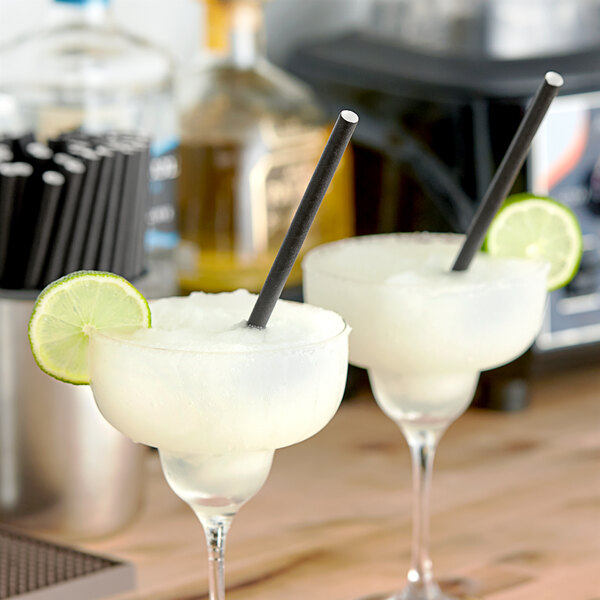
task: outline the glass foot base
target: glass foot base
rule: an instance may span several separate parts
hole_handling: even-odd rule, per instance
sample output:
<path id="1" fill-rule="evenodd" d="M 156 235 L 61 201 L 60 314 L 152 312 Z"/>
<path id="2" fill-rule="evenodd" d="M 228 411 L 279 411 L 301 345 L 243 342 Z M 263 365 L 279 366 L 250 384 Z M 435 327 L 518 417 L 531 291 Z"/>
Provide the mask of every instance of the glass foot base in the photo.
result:
<path id="1" fill-rule="evenodd" d="M 479 596 L 473 594 L 474 585 L 472 581 L 465 579 L 455 578 L 457 579 L 446 580 L 425 588 L 421 586 L 417 587 L 412 584 L 408 584 L 402 591 L 395 593 L 385 593 L 372 595 L 359 599 L 362 600 L 482 600 Z"/>

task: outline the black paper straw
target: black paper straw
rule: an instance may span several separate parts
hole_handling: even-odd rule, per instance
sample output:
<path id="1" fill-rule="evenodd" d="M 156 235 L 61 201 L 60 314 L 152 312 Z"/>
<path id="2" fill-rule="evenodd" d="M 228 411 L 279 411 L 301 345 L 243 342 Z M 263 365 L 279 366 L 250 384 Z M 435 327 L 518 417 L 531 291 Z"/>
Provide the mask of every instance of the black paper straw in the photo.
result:
<path id="1" fill-rule="evenodd" d="M 131 280 L 140 276 L 144 269 L 145 252 L 144 251 L 144 241 L 146 229 L 149 194 L 149 176 L 150 154 L 149 143 L 143 141 L 138 144 L 140 151 L 140 161 L 138 173 L 138 180 L 136 188 L 136 195 L 135 212 L 133 217 L 134 235 L 132 239 L 132 245 L 128 255 L 128 260 L 125 273 L 125 276 Z"/>
<path id="2" fill-rule="evenodd" d="M 9 145 L 4 143 L 0 143 L 0 163 L 13 162 L 13 153 Z"/>
<path id="3" fill-rule="evenodd" d="M 0 271 L 4 263 L 5 253 L 8 247 L 8 240 L 10 233 L 11 220 L 14 209 L 14 196 L 17 179 L 17 175 L 14 167 L 14 163 L 4 163 L 0 165 Z"/>
<path id="4" fill-rule="evenodd" d="M 19 177 L 20 163 L 5 163 L 0 165 L 0 287 L 6 287 L 5 276 L 8 272 L 9 250 L 11 231 L 17 198 L 17 186 Z"/>
<path id="5" fill-rule="evenodd" d="M 80 193 L 75 221 L 72 234 L 71 241 L 67 254 L 65 266 L 65 271 L 68 273 L 81 269 L 85 244 L 91 219 L 94 198 L 96 190 L 100 160 L 97 154 L 89 148 L 81 147 L 76 152 L 69 148 L 69 151 L 84 162 L 86 170 Z"/>
<path id="6" fill-rule="evenodd" d="M 264 328 L 278 300 L 302 245 L 344 152 L 358 123 L 358 116 L 351 111 L 343 110 L 338 117 L 325 147 L 284 239 L 259 295 L 248 321 L 248 327 Z"/>
<path id="7" fill-rule="evenodd" d="M 12 144 L 11 144 L 15 162 L 26 160 L 27 156 L 26 150 L 26 146 L 31 142 L 35 142 L 35 138 L 33 133 L 29 132 L 19 137 L 12 139 Z"/>
<path id="8" fill-rule="evenodd" d="M 25 190 L 31 176 L 33 175 L 34 171 L 33 167 L 29 164 L 25 162 L 14 162 L 13 164 L 17 178 L 15 193 L 16 197 L 16 204 L 22 206 L 22 202 L 24 201 Z"/>
<path id="9" fill-rule="evenodd" d="M 98 269 L 98 265 L 102 236 L 105 223 L 114 161 L 114 153 L 109 149 L 103 146 L 99 146 L 94 150 L 101 160 L 91 215 L 88 234 L 85 243 L 85 247 L 82 264 L 82 268 L 87 270 L 92 269 Z"/>
<path id="10" fill-rule="evenodd" d="M 64 176 L 66 180 L 60 203 L 60 212 L 57 216 L 57 225 L 51 246 L 51 252 L 49 257 L 48 266 L 43 277 L 43 284 L 50 283 L 66 273 L 65 268 L 65 261 L 73 230 L 82 183 L 85 172 L 85 167 L 82 161 L 63 153 L 58 153 L 53 157 L 58 169 Z"/>
<path id="11" fill-rule="evenodd" d="M 62 153 L 66 152 L 67 148 L 67 141 L 59 136 L 58 138 L 48 139 L 47 143 L 51 150 L 56 153 Z"/>
<path id="12" fill-rule="evenodd" d="M 529 106 L 509 147 L 484 196 L 469 228 L 465 240 L 452 268 L 453 271 L 463 271 L 467 269 L 482 244 L 490 224 L 511 189 L 528 153 L 533 138 L 564 81 L 560 74 L 550 71 L 545 76 L 543 81 Z"/>
<path id="13" fill-rule="evenodd" d="M 140 162 L 140 153 L 131 144 L 123 144 L 122 152 L 125 157 L 125 165 L 124 170 L 117 230 L 111 271 L 120 275 L 125 275 L 128 259 L 128 253 L 133 249 L 130 242 L 135 236 L 135 224 L 133 220 L 135 214 L 136 192 Z"/>
<path id="14" fill-rule="evenodd" d="M 46 260 L 50 250 L 49 246 L 61 194 L 65 181 L 65 176 L 56 171 L 45 171 L 41 177 L 43 184 L 41 194 L 40 206 L 31 245 L 32 249 L 27 266 L 24 283 L 25 289 L 39 289 L 42 284 L 41 280 Z"/>
<path id="15" fill-rule="evenodd" d="M 54 164 L 52 160 L 54 153 L 47 145 L 36 142 L 29 142 L 25 148 L 25 160 L 33 167 L 34 171 L 31 179 L 28 183 L 26 192 L 28 197 L 27 204 L 31 216 L 36 215 L 39 210 L 39 204 L 41 197 L 43 184 L 41 176 L 44 171 L 54 169 Z M 25 229 L 29 237 L 23 241 L 25 245 L 30 245 L 33 234 L 32 220 L 30 218 L 27 223 Z"/>
<path id="16" fill-rule="evenodd" d="M 31 206 L 37 199 L 34 195 L 26 192 L 32 189 L 32 177 L 34 170 L 30 164 L 23 162 L 12 163 L 14 173 L 16 177 L 13 199 L 12 213 L 10 221 L 10 234 L 8 240 L 8 252 L 3 275 L 3 287 L 10 288 L 19 288 L 24 276 L 24 266 L 29 249 L 27 241 L 27 230 L 29 226 L 28 217 L 35 212 L 35 206 Z"/>
<path id="17" fill-rule="evenodd" d="M 54 152 L 47 145 L 37 142 L 31 142 L 26 145 L 25 151 L 26 159 L 36 170 L 46 169 L 50 169 Z"/>
<path id="18" fill-rule="evenodd" d="M 98 269 L 102 271 L 107 271 L 111 270 L 117 229 L 118 224 L 122 183 L 122 178 L 125 162 L 125 156 L 114 146 L 109 146 L 114 155 L 114 161 L 105 220 L 103 230 L 100 248 L 100 255 L 98 261 Z"/>

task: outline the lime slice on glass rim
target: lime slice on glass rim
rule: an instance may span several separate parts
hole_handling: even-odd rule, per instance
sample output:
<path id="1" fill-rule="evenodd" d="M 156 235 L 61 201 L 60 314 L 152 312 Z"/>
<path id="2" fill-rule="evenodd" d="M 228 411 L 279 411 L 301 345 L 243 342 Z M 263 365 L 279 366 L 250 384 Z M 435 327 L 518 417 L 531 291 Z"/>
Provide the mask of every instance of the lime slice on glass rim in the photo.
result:
<path id="1" fill-rule="evenodd" d="M 33 355 L 39 367 L 49 375 L 67 383 L 82 385 L 89 383 L 88 366 L 88 351 L 89 335 L 95 331 L 146 328 L 151 326 L 151 315 L 148 303 L 142 294 L 127 280 L 111 273 L 92 271 L 78 271 L 65 276 L 50 284 L 41 292 L 36 301 L 29 324 L 29 339 Z"/>
<path id="2" fill-rule="evenodd" d="M 547 283 L 548 290 L 553 290 L 564 286 L 572 280 L 578 270 L 583 250 L 583 242 L 582 233 L 577 218 L 570 208 L 551 198 L 524 193 L 509 196 L 489 227 L 483 249 L 493 256 L 539 259 L 548 262 L 550 266 Z"/>

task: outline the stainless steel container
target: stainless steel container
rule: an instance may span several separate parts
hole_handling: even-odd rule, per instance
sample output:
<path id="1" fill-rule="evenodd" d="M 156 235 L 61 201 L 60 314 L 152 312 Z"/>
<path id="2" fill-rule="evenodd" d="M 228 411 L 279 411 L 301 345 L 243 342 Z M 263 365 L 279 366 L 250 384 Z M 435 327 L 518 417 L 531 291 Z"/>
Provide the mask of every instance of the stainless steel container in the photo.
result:
<path id="1" fill-rule="evenodd" d="M 97 409 L 89 386 L 74 386 L 57 381 L 43 373 L 34 362 L 28 343 L 27 328 L 35 297 L 31 292 L 0 291 L 0 519 L 21 526 L 57 531 L 64 537 L 79 538 L 101 536 L 117 530 L 133 518 L 141 504 L 146 448 L 131 442 L 105 421 Z"/>

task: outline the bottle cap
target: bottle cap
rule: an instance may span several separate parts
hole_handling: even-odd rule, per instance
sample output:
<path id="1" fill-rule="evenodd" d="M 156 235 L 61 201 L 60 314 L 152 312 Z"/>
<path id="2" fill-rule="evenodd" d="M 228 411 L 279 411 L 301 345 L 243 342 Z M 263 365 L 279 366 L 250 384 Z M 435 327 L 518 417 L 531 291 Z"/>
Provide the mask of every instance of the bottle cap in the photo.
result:
<path id="1" fill-rule="evenodd" d="M 258 8 L 262 8 L 262 4 L 268 0 L 199 0 L 205 6 L 206 38 L 206 44 L 209 49 L 216 52 L 227 52 L 229 48 L 229 37 L 232 24 L 232 7 L 236 4 L 242 4 L 250 8 L 254 5 Z"/>

